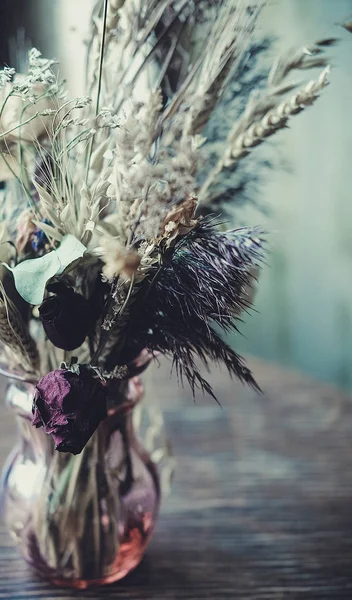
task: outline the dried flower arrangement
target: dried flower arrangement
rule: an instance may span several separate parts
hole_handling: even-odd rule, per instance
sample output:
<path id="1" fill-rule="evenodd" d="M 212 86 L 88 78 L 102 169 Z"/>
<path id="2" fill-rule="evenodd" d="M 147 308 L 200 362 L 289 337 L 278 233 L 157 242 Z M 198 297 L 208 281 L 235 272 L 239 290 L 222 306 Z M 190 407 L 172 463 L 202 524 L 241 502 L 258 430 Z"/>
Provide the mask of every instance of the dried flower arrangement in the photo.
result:
<path id="1" fill-rule="evenodd" d="M 44 59 L 36 49 L 29 51 L 28 74 L 19 76 L 9 67 L 0 72 L 0 180 L 7 180 L 0 207 L 0 372 L 35 387 L 32 424 L 45 432 L 50 451 L 45 457 L 44 475 L 28 520 L 16 517 L 12 526 L 27 522 L 22 531 L 14 531 L 39 573 L 89 586 L 88 580 L 106 582 L 119 579 L 138 563 L 151 534 L 158 504 L 158 485 L 145 467 L 144 509 L 139 512 L 141 495 L 131 493 L 138 478 L 133 471 L 131 455 L 137 449 L 128 447 L 126 419 L 116 422 L 123 448 L 110 466 L 104 429 L 109 430 L 108 420 L 132 402 L 128 387 L 155 357 L 169 356 L 181 382 L 187 380 L 194 395 L 197 389 L 214 396 L 210 383 L 201 375 L 200 362 L 209 370 L 212 361 L 223 363 L 231 374 L 255 388 L 259 388 L 242 358 L 219 335 L 236 329 L 240 314 L 250 308 L 257 273 L 263 259 L 264 232 L 256 226 L 226 230 L 226 202 L 238 200 L 233 178 L 251 150 L 288 124 L 289 119 L 313 103 L 327 83 L 328 72 L 324 49 L 335 41 L 326 40 L 277 60 L 260 92 L 250 94 L 247 105 L 242 100 L 252 86 L 244 83 L 255 57 L 253 31 L 263 3 L 247 0 L 99 0 L 94 8 L 88 49 L 86 97 L 70 99 L 56 73 L 55 61 Z M 286 78 L 294 70 L 323 67 L 318 78 L 300 87 Z M 167 453 L 167 444 L 160 440 L 160 414 L 148 441 L 158 438 L 160 459 Z M 234 120 L 226 120 L 227 91 L 240 110 Z M 27 437 L 38 433 L 28 422 Z M 131 510 L 123 504 L 130 492 Z M 242 81 L 241 93 L 231 90 Z M 214 139 L 215 130 L 221 130 L 220 140 Z"/>
<path id="2" fill-rule="evenodd" d="M 1 72 L 1 179 L 9 179 L 2 208 L 1 239 L 1 313 L 2 370 L 12 376 L 37 383 L 33 407 L 33 424 L 53 437 L 57 450 L 79 454 L 108 411 L 112 388 L 117 399 L 126 381 L 142 371 L 158 353 L 170 357 L 181 381 L 185 378 L 192 388 L 214 395 L 211 386 L 200 373 L 197 358 L 208 368 L 210 361 L 221 362 L 240 380 L 257 388 L 256 382 L 240 356 L 221 338 L 219 331 L 236 330 L 239 314 L 251 305 L 251 288 L 263 255 L 263 231 L 250 226 L 227 230 L 219 219 L 203 215 L 219 204 L 216 183 L 237 167 L 239 161 L 266 138 L 287 125 L 289 118 L 312 104 L 327 83 L 327 69 L 299 90 L 285 78 L 292 70 L 327 65 L 322 52 L 333 40 L 322 40 L 313 47 L 280 59 L 269 75 L 267 89 L 249 103 L 228 134 L 214 166 L 200 182 L 198 175 L 205 163 L 207 140 L 201 135 L 217 109 L 227 85 L 236 77 L 248 59 L 253 31 L 261 6 L 244 0 L 218 2 L 99 0 L 94 10 L 87 71 L 88 97 L 68 99 L 51 60 L 44 59 L 36 49 L 30 50 L 28 75 L 18 75 L 8 67 Z M 200 21 L 206 34 L 201 40 L 197 34 Z"/>

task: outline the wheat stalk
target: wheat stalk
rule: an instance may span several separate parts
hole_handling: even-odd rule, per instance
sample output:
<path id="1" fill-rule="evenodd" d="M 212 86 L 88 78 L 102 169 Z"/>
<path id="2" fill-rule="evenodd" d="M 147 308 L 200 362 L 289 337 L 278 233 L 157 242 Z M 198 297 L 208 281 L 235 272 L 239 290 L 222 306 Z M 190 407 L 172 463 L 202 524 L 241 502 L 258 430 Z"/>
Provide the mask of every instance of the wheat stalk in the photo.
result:
<path id="1" fill-rule="evenodd" d="M 262 117 L 260 121 L 256 121 L 243 131 L 241 131 L 241 127 L 237 124 L 230 133 L 227 140 L 227 147 L 223 155 L 209 174 L 202 186 L 198 194 L 199 202 L 203 202 L 208 199 L 207 194 L 209 188 L 214 182 L 218 176 L 225 168 L 232 167 L 241 159 L 248 155 L 250 150 L 262 143 L 269 137 L 281 129 L 285 128 L 290 117 L 299 113 L 307 107 L 312 105 L 323 88 L 328 85 L 328 76 L 330 68 L 326 67 L 322 72 L 317 80 L 312 80 L 302 89 L 270 110 Z"/>
<path id="2" fill-rule="evenodd" d="M 209 119 L 217 103 L 221 97 L 227 83 L 236 70 L 248 49 L 259 12 L 263 5 L 261 1 L 255 10 L 248 11 L 248 0 L 241 0 L 235 4 L 231 2 L 224 2 L 220 8 L 216 19 L 208 35 L 203 50 L 202 65 L 198 72 L 195 89 L 191 89 L 191 93 L 188 102 L 191 107 L 185 124 L 184 133 L 195 135 L 202 130 Z"/>
<path id="3" fill-rule="evenodd" d="M 281 128 L 285 127 L 289 118 L 290 117 L 300 112 L 315 101 L 321 91 L 328 83 L 329 66 L 321 74 L 316 81 L 311 81 L 301 90 L 294 94 L 288 99 L 283 100 L 278 106 L 268 111 L 259 123 L 254 123 L 244 132 L 237 137 L 233 138 L 230 133 L 229 139 L 231 145 L 224 154 L 224 167 L 229 166 L 247 154 L 250 149 L 264 141 L 265 138 L 271 135 Z"/>
<path id="4" fill-rule="evenodd" d="M 22 362 L 34 373 L 39 372 L 40 360 L 38 350 L 34 341 L 31 337 L 28 330 L 19 312 L 11 300 L 7 297 L 2 282 L 0 286 L 1 293 L 3 298 L 0 301 L 0 341 L 12 351 L 16 356 Z"/>
<path id="5" fill-rule="evenodd" d="M 274 63 L 268 77 L 268 86 L 279 86 L 291 71 L 296 70 L 309 69 L 319 67 L 326 67 L 328 64 L 328 60 L 326 56 L 322 56 L 322 54 L 324 47 L 333 45 L 337 42 L 337 38 L 318 40 L 312 46 L 304 47 L 297 51 L 291 50 L 280 56 L 278 58 Z"/>

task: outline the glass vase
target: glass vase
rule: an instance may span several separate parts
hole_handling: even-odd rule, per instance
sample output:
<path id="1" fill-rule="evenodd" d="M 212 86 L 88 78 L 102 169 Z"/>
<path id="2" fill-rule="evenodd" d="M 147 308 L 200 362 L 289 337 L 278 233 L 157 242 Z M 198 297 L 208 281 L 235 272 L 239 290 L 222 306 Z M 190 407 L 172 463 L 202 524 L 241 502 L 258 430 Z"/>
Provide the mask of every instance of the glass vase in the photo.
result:
<path id="1" fill-rule="evenodd" d="M 50 436 L 31 425 L 31 408 L 34 389 L 32 385 L 17 382 L 10 385 L 7 391 L 7 402 L 14 409 L 20 433 L 19 442 L 10 455 L 4 469 L 2 483 L 2 512 L 9 531 L 19 546 L 24 557 L 40 576 L 50 579 L 54 584 L 82 589 L 92 585 L 108 584 L 121 579 L 139 564 L 151 537 L 158 512 L 160 495 L 158 473 L 155 465 L 135 435 L 132 418 L 133 410 L 143 394 L 143 387 L 138 377 L 133 377 L 125 385 L 122 399 L 109 409 L 107 418 L 100 426 L 81 453 L 75 456 L 55 451 Z"/>

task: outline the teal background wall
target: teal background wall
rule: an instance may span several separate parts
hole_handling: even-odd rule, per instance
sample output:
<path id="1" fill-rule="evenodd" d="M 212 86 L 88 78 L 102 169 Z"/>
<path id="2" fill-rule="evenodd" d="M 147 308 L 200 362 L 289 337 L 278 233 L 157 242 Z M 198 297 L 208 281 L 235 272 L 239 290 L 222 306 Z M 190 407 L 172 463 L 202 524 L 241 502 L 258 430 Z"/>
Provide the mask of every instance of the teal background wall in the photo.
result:
<path id="1" fill-rule="evenodd" d="M 247 339 L 236 338 L 232 340 L 235 346 L 243 351 L 302 370 L 317 378 L 352 389 L 352 35 L 336 24 L 352 16 L 352 0 L 278 0 L 265 10 L 261 26 L 263 30 L 278 37 L 274 50 L 282 50 L 302 44 L 306 45 L 323 37 L 340 36 L 340 44 L 330 50 L 332 68 L 329 86 L 315 105 L 293 119 L 289 130 L 280 132 L 275 139 L 273 151 L 289 165 L 289 171 L 277 168 L 268 172 L 259 194 L 271 206 L 271 216 L 265 219 L 247 210 L 247 220 L 264 223 L 269 231 L 272 248 L 267 267 L 262 272 L 255 304 L 258 313 L 253 314 L 242 329 Z"/>

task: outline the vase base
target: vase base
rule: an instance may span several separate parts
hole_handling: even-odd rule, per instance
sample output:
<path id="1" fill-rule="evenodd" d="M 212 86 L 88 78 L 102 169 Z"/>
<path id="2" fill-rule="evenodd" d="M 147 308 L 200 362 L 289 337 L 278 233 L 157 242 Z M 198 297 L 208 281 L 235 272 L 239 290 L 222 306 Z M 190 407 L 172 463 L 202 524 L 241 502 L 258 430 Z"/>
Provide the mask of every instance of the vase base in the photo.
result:
<path id="1" fill-rule="evenodd" d="M 124 578 L 138 566 L 142 559 L 149 539 L 145 539 L 142 544 L 140 543 L 136 544 L 138 536 L 136 535 L 132 541 L 123 543 L 117 556 L 114 564 L 110 567 L 109 572 L 101 577 L 91 578 L 62 578 L 42 572 L 38 571 L 38 565 L 32 564 L 38 575 L 43 578 L 49 579 L 52 584 L 58 587 L 84 590 L 91 587 L 95 587 L 112 584 Z"/>
<path id="2" fill-rule="evenodd" d="M 140 563 L 153 531 L 158 512 L 160 495 L 158 474 L 154 464 L 134 434 L 131 409 L 123 417 L 110 414 L 79 455 L 56 453 L 49 437 L 39 429 L 33 428 L 31 422 L 32 388 L 23 390 L 12 386 L 12 395 L 18 399 L 18 406 L 29 405 L 27 410 L 18 414 L 23 441 L 17 445 L 7 464 L 2 481 L 2 501 L 3 515 L 9 531 L 15 534 L 17 543 L 26 562 L 40 578 L 60 587 L 82 590 L 91 587 L 111 584 L 125 577 Z M 136 396 L 130 390 L 126 396 L 129 401 Z M 24 469 L 29 476 L 23 476 Z"/>
<path id="3" fill-rule="evenodd" d="M 108 576 L 96 579 L 86 579 L 88 580 L 80 579 L 50 579 L 50 582 L 57 587 L 83 590 L 91 587 L 95 587 L 107 585 L 110 585 L 122 579 L 136 567 L 138 563 L 130 569 L 112 574 Z"/>

